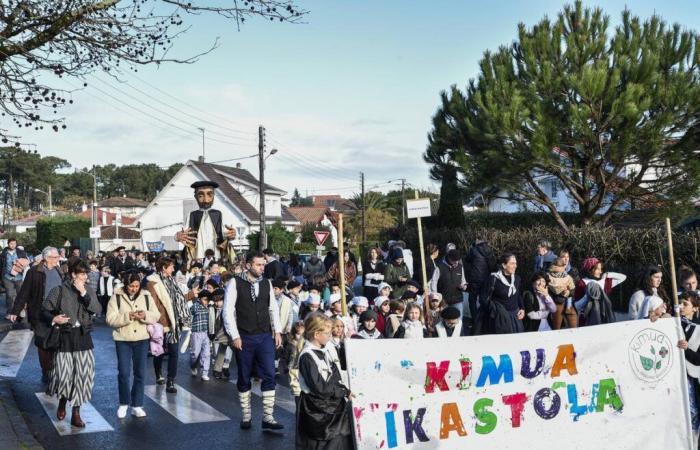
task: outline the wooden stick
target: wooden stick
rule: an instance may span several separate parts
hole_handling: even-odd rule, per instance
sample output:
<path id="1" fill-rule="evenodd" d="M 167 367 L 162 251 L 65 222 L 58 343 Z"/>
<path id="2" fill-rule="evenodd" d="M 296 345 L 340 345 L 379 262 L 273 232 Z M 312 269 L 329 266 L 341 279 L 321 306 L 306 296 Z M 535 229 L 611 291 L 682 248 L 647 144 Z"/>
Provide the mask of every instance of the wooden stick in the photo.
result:
<path id="1" fill-rule="evenodd" d="M 417 224 L 419 243 L 421 263 L 421 269 L 423 284 L 423 294 L 424 316 L 426 324 L 433 325 L 429 322 L 431 317 L 430 302 L 428 296 L 429 292 L 425 256 L 425 251 L 422 228 L 422 221 L 421 217 L 417 217 Z M 420 197 L 417 190 L 414 190 L 416 200 Z"/>
<path id="2" fill-rule="evenodd" d="M 679 314 L 678 308 L 679 306 L 679 302 L 676 275 L 674 254 L 672 232 L 670 218 L 666 217 L 666 227 L 668 243 L 669 251 L 669 258 L 671 274 L 671 279 L 673 294 L 674 306 L 674 310 L 678 316 Z"/>
<path id="3" fill-rule="evenodd" d="M 343 317 L 348 315 L 345 287 L 345 271 L 344 250 L 343 227 L 343 214 L 338 214 L 338 262 L 340 282 L 342 312 Z"/>

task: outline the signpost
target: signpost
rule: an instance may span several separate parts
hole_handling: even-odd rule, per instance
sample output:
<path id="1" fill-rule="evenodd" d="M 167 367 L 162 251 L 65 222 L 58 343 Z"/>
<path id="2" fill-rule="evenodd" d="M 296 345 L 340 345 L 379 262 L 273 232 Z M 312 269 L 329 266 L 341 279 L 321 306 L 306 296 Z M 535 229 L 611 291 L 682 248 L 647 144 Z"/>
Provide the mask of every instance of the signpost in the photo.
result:
<path id="1" fill-rule="evenodd" d="M 418 192 L 415 190 L 415 200 L 406 200 L 407 219 L 416 218 L 419 241 L 421 264 L 421 271 L 423 283 L 423 291 L 424 299 L 423 303 L 426 322 L 430 320 L 430 304 L 428 296 L 429 291 L 425 259 L 425 251 L 422 228 L 422 217 L 427 217 L 431 216 L 431 207 L 429 198 L 418 198 Z"/>
<path id="2" fill-rule="evenodd" d="M 322 253 L 325 249 L 324 243 L 330 235 L 330 231 L 314 231 L 314 236 L 316 241 L 318 245 L 316 247 L 318 257 L 321 259 Z"/>
<path id="3" fill-rule="evenodd" d="M 90 227 L 89 230 L 89 237 L 92 239 L 97 239 L 101 238 L 101 227 L 97 226 L 95 227 Z"/>

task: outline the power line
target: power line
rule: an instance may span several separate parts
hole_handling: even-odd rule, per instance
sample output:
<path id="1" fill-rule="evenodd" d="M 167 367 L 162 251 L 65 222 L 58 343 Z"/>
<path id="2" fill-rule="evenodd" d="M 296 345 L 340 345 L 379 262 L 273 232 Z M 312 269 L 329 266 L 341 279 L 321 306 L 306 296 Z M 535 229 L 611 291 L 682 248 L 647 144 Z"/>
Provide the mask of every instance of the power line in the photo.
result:
<path id="1" fill-rule="evenodd" d="M 197 129 L 199 124 L 194 124 L 153 106 L 134 96 L 92 74 L 92 78 L 100 82 L 114 90 L 147 107 L 163 115 Z M 240 141 L 243 143 L 251 143 L 250 139 L 243 138 L 236 136 L 229 135 L 211 130 L 206 130 L 211 133 L 226 137 L 224 138 Z M 215 138 L 207 138 L 211 140 Z"/>

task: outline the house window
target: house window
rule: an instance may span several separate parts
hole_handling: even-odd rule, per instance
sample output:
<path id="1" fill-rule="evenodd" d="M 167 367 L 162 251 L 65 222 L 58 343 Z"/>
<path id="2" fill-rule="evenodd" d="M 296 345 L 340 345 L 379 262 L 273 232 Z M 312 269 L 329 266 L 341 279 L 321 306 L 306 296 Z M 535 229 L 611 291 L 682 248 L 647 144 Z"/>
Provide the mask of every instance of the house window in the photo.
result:
<path id="1" fill-rule="evenodd" d="M 556 199 L 558 196 L 558 192 L 559 188 L 557 179 L 550 182 L 551 186 L 551 198 Z"/>
<path id="2" fill-rule="evenodd" d="M 335 208 L 336 204 L 336 200 L 334 199 L 327 199 L 325 202 L 327 207 L 331 208 Z"/>
<path id="3" fill-rule="evenodd" d="M 245 238 L 245 228 L 243 227 L 236 227 L 237 236 L 237 240 L 240 240 Z"/>

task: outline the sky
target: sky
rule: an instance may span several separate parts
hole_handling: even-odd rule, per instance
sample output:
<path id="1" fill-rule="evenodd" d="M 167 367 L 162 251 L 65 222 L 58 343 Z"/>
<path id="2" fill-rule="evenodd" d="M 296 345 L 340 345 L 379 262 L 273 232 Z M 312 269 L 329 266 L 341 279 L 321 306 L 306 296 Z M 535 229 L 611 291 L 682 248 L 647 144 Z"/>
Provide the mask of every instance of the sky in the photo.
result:
<path id="1" fill-rule="evenodd" d="M 335 193 L 347 196 L 359 191 L 359 173 L 364 171 L 367 189 L 383 190 L 396 189 L 396 179 L 404 178 L 413 186 L 438 192 L 439 184 L 429 179 L 429 166 L 422 160 L 433 115 L 439 103 L 439 93 L 454 84 L 462 87 L 478 75 L 478 63 L 484 51 L 512 43 L 520 21 L 531 27 L 546 15 L 553 19 L 567 2 L 539 0 L 520 1 L 424 0 L 297 0 L 297 5 L 310 11 L 305 24 L 290 24 L 257 20 L 249 21 L 237 32 L 235 24 L 219 17 L 201 16 L 186 19 L 193 27 L 175 43 L 174 56 L 190 56 L 207 49 L 218 37 L 219 47 L 189 65 L 170 64 L 139 68 L 138 73 L 127 72 L 117 81 L 102 73 L 87 77 L 88 87 L 72 93 L 73 104 L 63 110 L 68 128 L 62 132 L 42 131 L 22 135 L 22 141 L 42 154 L 62 157 L 76 167 L 104 164 L 156 163 L 162 166 L 197 158 L 203 153 L 200 127 L 204 129 L 204 151 L 207 162 L 257 155 L 258 125 L 266 128 L 266 148 L 279 150 L 266 161 L 266 182 L 292 192 L 295 187 L 304 195 Z M 700 8 L 691 0 L 660 1 L 610 1 L 584 2 L 584 6 L 601 6 L 616 24 L 625 5 L 643 19 L 656 12 L 668 22 L 677 22 L 686 28 L 700 30 Z M 256 157 L 237 161 L 256 176 L 259 172 Z"/>

